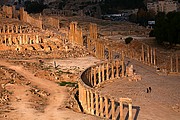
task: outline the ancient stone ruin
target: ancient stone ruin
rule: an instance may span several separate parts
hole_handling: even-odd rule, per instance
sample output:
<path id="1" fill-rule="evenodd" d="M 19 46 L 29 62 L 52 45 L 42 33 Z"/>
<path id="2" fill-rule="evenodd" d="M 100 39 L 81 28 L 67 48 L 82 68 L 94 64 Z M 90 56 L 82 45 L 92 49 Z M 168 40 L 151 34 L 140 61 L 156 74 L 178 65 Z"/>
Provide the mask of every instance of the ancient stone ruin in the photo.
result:
<path id="1" fill-rule="evenodd" d="M 54 14 L 69 14 L 65 12 L 57 13 L 45 11 L 43 15 L 30 15 L 22 7 L 20 10 L 16 10 L 14 6 L 3 6 L 0 15 L 0 42 L 2 58 L 9 59 L 10 57 L 14 59 L 19 56 L 24 59 L 28 59 L 33 58 L 37 59 L 46 58 L 57 58 L 80 57 L 86 56 L 90 54 L 101 60 L 101 62 L 84 70 L 78 78 L 78 98 L 83 112 L 105 118 L 114 120 L 118 119 L 125 120 L 124 107 L 125 105 L 128 109 L 128 119 L 133 120 L 133 100 L 130 98 L 115 98 L 114 96 L 101 94 L 101 93 L 95 89 L 103 84 L 113 80 L 126 78 L 130 81 L 135 81 L 137 82 L 142 79 L 141 75 L 135 73 L 133 65 L 125 65 L 125 59 L 132 59 L 140 62 L 143 64 L 156 68 L 158 73 L 173 74 L 180 74 L 180 58 L 179 54 L 169 54 L 165 57 L 161 58 L 162 52 L 141 41 L 133 42 L 127 45 L 124 42 L 122 37 L 114 40 L 114 37 L 119 34 L 123 35 L 136 33 L 132 24 L 128 26 L 128 32 L 123 28 L 119 31 L 112 31 L 103 29 L 103 27 L 98 24 L 90 22 L 86 23 L 83 25 L 77 21 L 66 21 L 64 24 L 59 17 L 49 16 L 44 15 L 45 14 L 51 15 Z M 141 30 L 142 34 L 146 36 L 146 31 Z M 33 88 L 30 92 L 37 93 Z M 54 73 L 50 74 L 54 77 Z M 64 25 L 62 28 L 61 24 Z"/>

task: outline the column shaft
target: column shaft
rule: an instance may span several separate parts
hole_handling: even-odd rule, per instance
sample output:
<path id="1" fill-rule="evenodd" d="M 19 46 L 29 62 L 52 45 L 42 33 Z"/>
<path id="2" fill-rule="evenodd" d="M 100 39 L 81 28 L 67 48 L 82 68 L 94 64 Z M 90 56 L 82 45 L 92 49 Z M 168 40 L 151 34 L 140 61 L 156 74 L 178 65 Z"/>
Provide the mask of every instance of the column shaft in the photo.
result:
<path id="1" fill-rule="evenodd" d="M 129 103 L 129 120 L 133 120 L 132 111 L 132 103 Z"/>
<path id="2" fill-rule="evenodd" d="M 98 99 L 98 95 L 99 94 L 95 93 L 95 98 L 96 102 L 95 100 L 96 104 L 96 115 L 99 116 L 99 104 Z"/>
<path id="3" fill-rule="evenodd" d="M 178 54 L 176 54 L 176 72 L 179 72 L 179 67 L 178 62 L 179 64 L 178 59 Z"/>
<path id="4" fill-rule="evenodd" d="M 111 101 L 112 105 L 111 103 L 112 109 L 112 120 L 115 120 L 115 106 L 114 102 L 115 104 L 114 99 L 112 99 Z"/>
<path id="5" fill-rule="evenodd" d="M 103 110 L 103 98 L 104 97 L 100 96 L 100 116 L 103 117 L 104 117 Z"/>
<path id="6" fill-rule="evenodd" d="M 120 120 L 124 120 L 123 109 L 123 103 L 120 98 Z"/>
<path id="7" fill-rule="evenodd" d="M 109 115 L 108 108 L 109 104 L 108 106 L 108 99 L 109 98 L 105 97 L 105 115 L 107 119 L 109 119 Z"/>
<path id="8" fill-rule="evenodd" d="M 91 95 L 91 114 L 95 115 L 94 114 L 94 96 L 92 91 L 90 91 Z"/>
<path id="9" fill-rule="evenodd" d="M 96 77 L 96 67 L 94 67 L 94 87 L 96 84 L 96 80 L 97 82 Z"/>

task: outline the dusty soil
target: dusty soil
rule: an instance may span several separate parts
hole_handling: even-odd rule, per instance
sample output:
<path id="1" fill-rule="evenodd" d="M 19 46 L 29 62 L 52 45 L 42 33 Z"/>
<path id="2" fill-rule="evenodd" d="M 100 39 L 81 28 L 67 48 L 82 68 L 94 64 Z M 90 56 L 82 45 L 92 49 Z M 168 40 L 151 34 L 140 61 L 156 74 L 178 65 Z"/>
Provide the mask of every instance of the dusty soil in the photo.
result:
<path id="1" fill-rule="evenodd" d="M 127 78 L 114 80 L 114 82 L 108 82 L 108 84 L 104 84 L 99 88 L 98 88 L 102 93 L 103 94 L 109 94 L 113 96 L 118 98 L 123 97 L 127 97 L 132 98 L 133 102 L 133 115 L 134 119 L 143 120 L 179 120 L 180 118 L 180 89 L 179 91 L 180 85 L 180 76 L 170 76 L 164 75 L 160 73 L 158 74 L 155 70 L 154 68 L 143 65 L 141 63 L 134 61 L 130 61 L 130 64 L 133 64 L 136 73 L 142 75 L 142 80 L 140 81 L 128 81 Z M 147 93 L 147 88 L 149 88 L 150 86 L 152 90 Z"/>
<path id="2" fill-rule="evenodd" d="M 67 108 L 67 102 L 70 97 L 69 90 L 66 86 L 60 86 L 56 83 L 56 79 L 52 80 L 44 79 L 43 74 L 36 76 L 35 75 L 38 71 L 43 68 L 37 66 L 39 65 L 38 60 L 30 60 L 14 61 L 8 62 L 4 60 L 0 61 L 1 70 L 5 70 L 2 72 L 1 79 L 2 85 L 1 89 L 2 93 L 4 92 L 5 97 L 1 95 L 2 100 L 0 106 L 1 104 L 0 115 L 0 119 L 5 120 L 22 120 L 26 119 L 31 120 L 46 120 L 44 119 L 53 120 L 63 120 L 70 119 L 75 120 L 73 119 L 81 120 L 96 119 L 100 119 L 100 118 L 78 112 L 74 112 L 73 110 Z M 93 64 L 98 60 L 92 57 L 86 57 L 84 58 L 80 58 L 74 59 L 74 58 L 66 60 L 56 60 L 58 65 L 60 64 L 59 68 L 66 70 L 74 66 L 79 67 L 80 71 L 74 70 L 77 75 L 82 70 Z M 52 65 L 54 60 L 47 60 L 49 61 L 44 60 L 44 66 Z M 63 78 L 64 82 L 67 80 Z M 67 67 L 67 63 L 70 63 Z M 14 78 L 12 77 L 14 74 Z M 67 74 L 63 73 L 61 74 Z M 52 68 L 51 71 L 52 73 Z"/>

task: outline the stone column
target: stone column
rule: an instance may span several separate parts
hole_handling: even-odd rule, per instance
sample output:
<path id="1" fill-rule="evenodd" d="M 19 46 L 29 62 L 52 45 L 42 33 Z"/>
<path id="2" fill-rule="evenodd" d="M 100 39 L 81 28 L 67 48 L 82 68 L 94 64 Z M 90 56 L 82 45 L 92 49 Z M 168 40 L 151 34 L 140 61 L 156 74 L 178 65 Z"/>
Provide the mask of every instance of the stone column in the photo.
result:
<path id="1" fill-rule="evenodd" d="M 95 93 L 95 97 L 96 107 L 96 115 L 99 116 L 99 104 L 98 99 L 98 95 L 99 94 Z"/>
<path id="2" fill-rule="evenodd" d="M 3 25 L 3 28 L 2 33 L 5 33 L 5 25 Z"/>
<path id="3" fill-rule="evenodd" d="M 119 63 L 118 59 L 115 63 L 116 67 L 116 78 L 119 78 Z"/>
<path id="4" fill-rule="evenodd" d="M 22 44 L 25 44 L 26 39 L 25 41 L 26 37 L 25 39 L 25 34 L 23 34 L 22 39 Z"/>
<path id="5" fill-rule="evenodd" d="M 121 61 L 122 69 L 122 77 L 125 77 L 125 68 L 124 61 Z"/>
<path id="6" fill-rule="evenodd" d="M 8 40 L 9 45 L 12 45 L 12 36 L 10 34 Z"/>
<path id="7" fill-rule="evenodd" d="M 96 80 L 97 82 L 96 77 L 96 67 L 94 67 L 94 87 L 96 84 Z"/>
<path id="8" fill-rule="evenodd" d="M 9 33 L 9 25 L 7 25 L 7 33 Z"/>
<path id="9" fill-rule="evenodd" d="M 19 44 L 22 45 L 22 38 L 20 34 L 19 37 Z"/>
<path id="10" fill-rule="evenodd" d="M 178 59 L 178 54 L 176 54 L 176 72 L 179 72 L 179 67 L 178 62 L 179 64 Z"/>
<path id="11" fill-rule="evenodd" d="M 123 103 L 120 98 L 120 120 L 124 120 L 123 109 Z"/>
<path id="12" fill-rule="evenodd" d="M 98 84 L 101 83 L 101 65 L 99 65 L 98 68 Z"/>
<path id="13" fill-rule="evenodd" d="M 88 90 L 87 91 L 87 109 L 89 113 L 91 112 L 90 101 L 90 94 Z"/>
<path id="14" fill-rule="evenodd" d="M 152 47 L 150 51 L 151 57 L 151 64 L 153 64 L 153 49 Z"/>
<path id="15" fill-rule="evenodd" d="M 94 96 L 92 91 L 90 91 L 91 97 L 91 114 L 94 115 Z"/>
<path id="16" fill-rule="evenodd" d="M 111 101 L 112 105 L 111 103 L 112 107 L 112 120 L 115 120 L 115 103 L 113 98 Z"/>
<path id="17" fill-rule="evenodd" d="M 106 68 L 106 80 L 109 80 L 109 66 L 107 61 Z"/>
<path id="18" fill-rule="evenodd" d="M 104 74 L 104 62 L 102 65 L 102 83 L 105 79 L 103 78 L 105 77 Z"/>
<path id="19" fill-rule="evenodd" d="M 39 42 L 39 40 L 38 35 L 35 35 L 37 45 Z"/>
<path id="20" fill-rule="evenodd" d="M 156 67 L 156 49 L 155 48 L 153 49 L 154 53 L 154 64 Z"/>
<path id="21" fill-rule="evenodd" d="M 19 30 L 21 34 L 22 32 L 22 26 L 19 26 Z"/>
<path id="22" fill-rule="evenodd" d="M 100 96 L 100 116 L 103 117 L 104 117 L 103 110 L 103 98 L 104 97 Z"/>
<path id="23" fill-rule="evenodd" d="M 129 105 L 129 120 L 133 120 L 132 111 L 132 102 L 130 102 Z"/>
<path id="24" fill-rule="evenodd" d="M 171 70 L 172 73 L 173 71 L 173 58 L 171 54 L 170 58 Z"/>
<path id="25" fill-rule="evenodd" d="M 108 108 L 109 104 L 108 106 L 108 99 L 109 98 L 105 97 L 105 116 L 108 120 L 109 119 L 109 115 Z"/>
<path id="26" fill-rule="evenodd" d="M 15 29 L 16 32 L 14 33 L 18 33 L 18 27 L 19 26 L 15 25 L 16 31 Z"/>
<path id="27" fill-rule="evenodd" d="M 92 32 L 92 24 L 90 22 L 89 28 L 90 38 L 93 39 Z"/>
<path id="28" fill-rule="evenodd" d="M 87 111 L 86 107 L 87 109 L 87 98 L 86 89 L 83 85 L 83 92 L 84 90 L 83 95 L 83 99 L 84 97 L 83 104 L 84 107 Z"/>
<path id="29" fill-rule="evenodd" d="M 89 35 L 87 38 L 87 45 L 88 51 L 91 51 L 91 45 Z"/>
<path id="30" fill-rule="evenodd" d="M 92 75 L 93 70 L 91 66 L 90 71 L 90 75 L 89 73 L 90 77 L 89 75 L 90 79 L 90 83 L 93 87 L 94 86 L 93 82 Z"/>
<path id="31" fill-rule="evenodd" d="M 150 48 L 151 47 L 147 46 L 147 64 L 150 64 Z"/>
<path id="32" fill-rule="evenodd" d="M 144 46 L 142 44 L 142 61 L 144 62 L 145 61 L 144 58 Z"/>
<path id="33" fill-rule="evenodd" d="M 29 40 L 29 38 L 27 34 L 25 36 L 25 44 L 28 44 Z"/>
<path id="34" fill-rule="evenodd" d="M 105 47 L 102 42 L 102 59 L 105 59 L 104 51 Z"/>
<path id="35" fill-rule="evenodd" d="M 114 77 L 114 65 L 112 60 L 111 67 L 112 71 L 111 78 L 112 80 Z"/>

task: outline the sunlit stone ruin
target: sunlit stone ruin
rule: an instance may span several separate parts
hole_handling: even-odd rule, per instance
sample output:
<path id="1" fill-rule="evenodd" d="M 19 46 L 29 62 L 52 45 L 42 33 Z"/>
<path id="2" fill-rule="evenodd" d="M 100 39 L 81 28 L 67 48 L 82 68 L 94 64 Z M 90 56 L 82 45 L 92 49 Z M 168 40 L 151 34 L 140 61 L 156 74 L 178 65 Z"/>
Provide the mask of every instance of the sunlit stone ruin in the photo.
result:
<path id="1" fill-rule="evenodd" d="M 111 85 L 115 82 L 117 86 L 125 82 L 124 88 L 128 83 L 128 88 L 135 96 L 140 89 L 145 101 L 148 97 L 147 94 L 152 94 L 158 89 L 152 89 L 157 86 L 153 84 L 149 85 L 148 79 L 142 76 L 149 74 L 150 78 L 155 74 L 158 82 L 156 83 L 158 84 L 162 76 L 167 76 L 167 79 L 179 79 L 180 71 L 180 54 L 177 52 L 167 52 L 163 49 L 157 49 L 158 46 L 154 46 L 153 43 L 154 38 L 150 38 L 149 35 L 150 29 L 131 23 L 126 22 L 122 23 L 113 23 L 112 21 L 104 20 L 83 16 L 71 16 L 71 13 L 64 12 L 64 13 L 53 13 L 53 11 L 44 11 L 44 14 L 28 14 L 22 6 L 18 11 L 14 6 L 2 6 L 0 9 L 0 51 L 2 63 L 1 62 L 0 68 L 1 74 L 0 101 L 2 108 L 11 111 L 7 106 L 7 104 L 14 100 L 19 101 L 24 98 L 16 98 L 11 97 L 11 94 L 19 94 L 15 92 L 11 93 L 7 91 L 12 91 L 14 84 L 26 86 L 27 91 L 26 95 L 32 95 L 32 97 L 29 101 L 31 103 L 30 107 L 45 113 L 48 108 L 48 100 L 52 96 L 57 97 L 53 91 L 48 91 L 52 85 L 47 89 L 43 88 L 42 85 L 38 89 L 38 84 L 44 79 L 48 80 L 47 84 L 51 85 L 51 81 L 62 83 L 62 81 L 75 82 L 75 87 L 70 87 L 66 86 L 69 92 L 63 94 L 70 94 L 70 102 L 62 105 L 62 108 L 57 108 L 58 110 L 65 109 L 65 106 L 75 111 L 80 113 L 84 113 L 88 116 L 90 115 L 89 119 L 135 120 L 148 118 L 147 113 L 142 110 L 150 106 L 143 107 L 131 96 L 129 91 L 124 90 L 122 85 L 120 88 L 115 87 L 105 89 L 107 85 Z M 173 94 L 175 97 L 174 103 L 168 103 L 168 104 L 175 113 L 171 113 L 175 120 L 180 118 L 179 90 L 175 89 Z M 65 60 L 90 57 L 87 65 L 82 68 L 77 67 L 76 64 L 66 68 L 68 64 L 72 64 L 74 60 L 71 63 Z M 11 112 L 7 113 L 1 110 L 0 119 L 11 119 Z M 143 68 L 152 69 L 150 73 L 140 72 L 141 67 Z M 125 44 L 125 39 L 132 36 L 133 40 L 129 44 Z M 22 68 L 16 68 L 15 65 L 24 67 L 24 70 L 20 71 Z M 78 64 L 83 64 L 83 60 L 80 59 Z M 30 73 L 26 74 L 25 70 L 32 72 L 32 76 Z M 92 64 L 90 61 L 92 57 L 95 59 Z M 18 118 L 18 114 L 12 110 L 12 114 L 14 113 Z M 64 63 L 58 62 L 58 60 L 64 60 Z M 152 119 L 156 119 L 157 115 L 154 115 Z M 132 89 L 131 89 L 133 85 L 137 85 Z M 169 120 L 174 119 L 170 116 Z M 111 89 L 109 93 L 107 89 Z M 68 116 L 72 116 L 70 112 Z M 68 14 L 69 17 L 64 17 Z M 27 75 L 29 77 L 26 81 Z M 155 97 L 154 99 L 160 99 Z M 20 105 L 22 103 L 16 103 Z M 45 119 L 40 117 L 39 119 Z"/>

